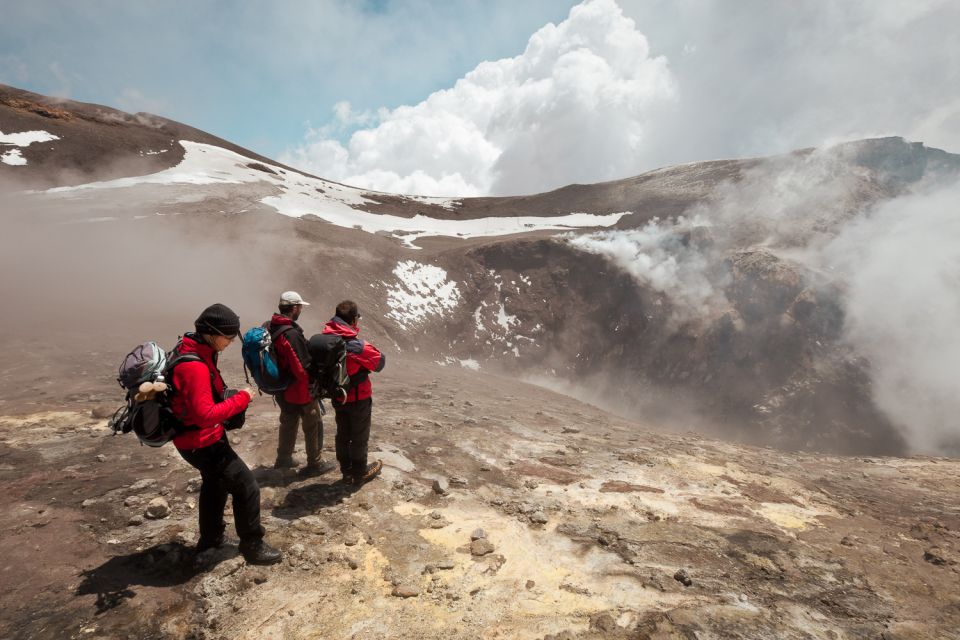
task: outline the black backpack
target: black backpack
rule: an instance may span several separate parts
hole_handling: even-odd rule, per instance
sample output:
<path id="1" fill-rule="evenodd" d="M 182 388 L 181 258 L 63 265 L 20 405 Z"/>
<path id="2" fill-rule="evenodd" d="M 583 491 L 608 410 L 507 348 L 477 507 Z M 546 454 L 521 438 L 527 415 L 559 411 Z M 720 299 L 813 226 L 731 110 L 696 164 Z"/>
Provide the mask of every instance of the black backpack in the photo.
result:
<path id="1" fill-rule="evenodd" d="M 171 401 L 176 391 L 172 385 L 173 369 L 183 362 L 203 360 L 195 354 L 180 354 L 178 345 L 168 355 L 153 341 L 138 346 L 126 356 L 119 369 L 118 382 L 126 392 L 126 404 L 118 410 L 108 424 L 115 434 L 134 432 L 142 444 L 153 447 L 161 447 L 178 435 L 196 427 L 184 425 L 172 410 Z M 213 376 L 211 372 L 211 384 L 214 391 Z"/>
<path id="2" fill-rule="evenodd" d="M 308 350 L 310 357 L 310 365 L 308 369 L 313 393 L 316 398 L 345 399 L 351 382 L 346 365 L 346 342 L 340 335 L 320 333 L 311 337 L 308 342 Z"/>

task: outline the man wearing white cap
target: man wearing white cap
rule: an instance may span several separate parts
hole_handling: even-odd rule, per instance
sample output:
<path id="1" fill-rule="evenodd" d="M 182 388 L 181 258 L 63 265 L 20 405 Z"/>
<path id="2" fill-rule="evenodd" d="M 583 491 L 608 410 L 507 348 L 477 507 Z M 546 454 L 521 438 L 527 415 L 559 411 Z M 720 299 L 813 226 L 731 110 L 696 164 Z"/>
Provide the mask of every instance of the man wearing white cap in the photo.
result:
<path id="1" fill-rule="evenodd" d="M 280 408 L 278 449 L 275 468 L 291 468 L 295 466 L 293 455 L 297 437 L 298 423 L 302 424 L 308 465 L 300 472 L 306 475 L 319 475 L 333 469 L 334 465 L 325 463 L 321 458 L 323 439 L 322 413 L 319 403 L 312 395 L 307 371 L 310 364 L 306 338 L 302 329 L 296 322 L 305 306 L 310 306 L 296 291 L 287 291 L 281 294 L 278 306 L 279 313 L 273 315 L 268 329 L 272 337 L 279 367 L 291 376 L 292 382 L 276 399 Z"/>

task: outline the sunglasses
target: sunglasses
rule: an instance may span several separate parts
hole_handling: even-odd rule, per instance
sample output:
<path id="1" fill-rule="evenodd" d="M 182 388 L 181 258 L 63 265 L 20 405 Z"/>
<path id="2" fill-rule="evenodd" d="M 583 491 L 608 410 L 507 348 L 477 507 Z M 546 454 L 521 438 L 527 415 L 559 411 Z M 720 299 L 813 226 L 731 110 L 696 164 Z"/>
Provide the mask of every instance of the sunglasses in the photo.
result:
<path id="1" fill-rule="evenodd" d="M 239 337 L 239 333 L 228 335 L 219 330 L 211 325 L 206 326 L 220 336 L 228 338 L 231 343 Z"/>

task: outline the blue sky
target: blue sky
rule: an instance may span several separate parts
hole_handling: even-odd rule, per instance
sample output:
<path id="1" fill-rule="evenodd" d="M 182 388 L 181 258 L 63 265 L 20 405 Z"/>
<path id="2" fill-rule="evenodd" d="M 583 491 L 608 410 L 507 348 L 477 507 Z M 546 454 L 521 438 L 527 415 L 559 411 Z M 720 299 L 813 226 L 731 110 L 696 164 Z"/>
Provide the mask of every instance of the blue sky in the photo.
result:
<path id="1" fill-rule="evenodd" d="M 331 118 L 334 103 L 346 100 L 359 109 L 374 109 L 416 102 L 435 90 L 447 87 L 482 60 L 517 55 L 533 32 L 548 22 L 562 20 L 575 2 L 562 0 L 461 0 L 456 2 L 373 0 L 274 1 L 269 3 L 172 1 L 138 2 L 105 0 L 24 2 L 20 0 L 0 0 L 0 81 L 29 90 L 136 111 L 147 110 L 181 121 L 274 157 L 303 137 L 308 122 L 318 127 Z"/>
<path id="2" fill-rule="evenodd" d="M 855 138 L 894 134 L 960 153 L 960 3 L 955 0 L 789 0 L 420 0 L 130 1 L 0 0 L 0 81 L 37 92 L 167 116 L 319 175 L 367 188 L 427 195 L 530 194 L 564 185 L 622 178 L 670 164 L 720 158 L 768 155 Z"/>

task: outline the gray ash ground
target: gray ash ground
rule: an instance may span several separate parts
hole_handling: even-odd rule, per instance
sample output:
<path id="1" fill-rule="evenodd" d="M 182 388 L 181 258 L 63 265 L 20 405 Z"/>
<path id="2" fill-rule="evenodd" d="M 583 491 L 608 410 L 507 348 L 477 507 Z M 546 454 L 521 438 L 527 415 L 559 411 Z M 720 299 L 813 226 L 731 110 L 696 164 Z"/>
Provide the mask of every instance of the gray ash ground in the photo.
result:
<path id="1" fill-rule="evenodd" d="M 261 480 L 264 518 L 270 540 L 286 552 L 281 566 L 247 566 L 232 545 L 197 557 L 194 552 L 198 476 L 169 446 L 156 451 L 139 446 L 132 436 L 111 436 L 100 418 L 118 396 L 108 385 L 79 379 L 42 407 L 7 401 L 0 422 L 0 506 L 4 513 L 0 637 L 14 638 L 960 638 L 960 461 L 938 458 L 851 458 L 786 453 L 713 441 L 695 434 L 663 434 L 550 391 L 480 372 L 410 361 L 394 364 L 376 380 L 372 452 L 386 464 L 382 477 L 354 492 L 340 484 L 336 473 L 308 480 L 268 468 L 275 454 L 277 409 L 265 398 L 254 404 L 244 430 L 230 434 L 235 446 Z M 326 444 L 332 446 L 333 420 L 327 417 Z M 242 374 L 226 367 L 226 379 L 237 382 Z"/>

